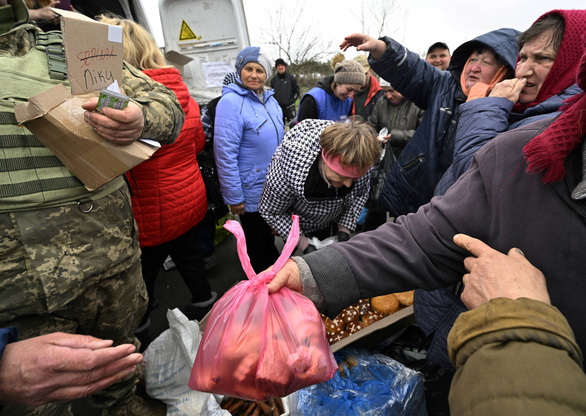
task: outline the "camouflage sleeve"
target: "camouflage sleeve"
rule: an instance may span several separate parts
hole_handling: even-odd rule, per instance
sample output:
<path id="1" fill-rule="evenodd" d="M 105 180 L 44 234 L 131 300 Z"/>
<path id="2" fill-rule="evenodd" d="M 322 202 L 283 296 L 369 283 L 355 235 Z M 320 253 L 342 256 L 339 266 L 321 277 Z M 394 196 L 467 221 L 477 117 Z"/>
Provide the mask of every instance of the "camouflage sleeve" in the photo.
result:
<path id="1" fill-rule="evenodd" d="M 149 139 L 158 141 L 162 144 L 169 144 L 174 142 L 178 136 L 184 123 L 185 117 L 184 113 L 173 91 L 161 84 L 153 80 L 136 68 L 125 62 L 124 64 L 123 83 L 124 92 L 138 105 L 142 108 L 145 122 L 141 138 Z"/>

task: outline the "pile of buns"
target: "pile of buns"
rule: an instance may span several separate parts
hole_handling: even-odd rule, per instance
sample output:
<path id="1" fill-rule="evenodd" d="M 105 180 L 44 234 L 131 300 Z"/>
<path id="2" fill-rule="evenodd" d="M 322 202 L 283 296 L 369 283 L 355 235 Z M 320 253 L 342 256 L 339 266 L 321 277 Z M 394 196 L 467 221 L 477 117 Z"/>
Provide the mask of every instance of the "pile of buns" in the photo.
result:
<path id="1" fill-rule="evenodd" d="M 382 319 L 404 307 L 412 305 L 414 291 L 409 291 L 380 296 L 367 299 L 362 299 L 355 304 L 350 306 L 345 309 L 335 318 L 331 319 L 322 314 L 322 318 L 326 329 L 330 346 L 370 325 L 375 322 Z"/>

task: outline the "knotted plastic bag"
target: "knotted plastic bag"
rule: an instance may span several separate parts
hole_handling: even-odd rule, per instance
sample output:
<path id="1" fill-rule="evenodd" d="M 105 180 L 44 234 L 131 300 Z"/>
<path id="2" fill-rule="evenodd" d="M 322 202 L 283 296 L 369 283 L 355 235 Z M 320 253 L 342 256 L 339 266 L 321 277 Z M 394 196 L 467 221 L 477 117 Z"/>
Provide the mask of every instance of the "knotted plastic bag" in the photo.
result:
<path id="1" fill-rule="evenodd" d="M 338 368 L 328 343 L 323 322 L 318 311 L 308 298 L 285 287 L 270 295 L 266 285 L 284 265 L 296 247 L 299 234 L 299 218 L 293 215 L 293 225 L 281 255 L 271 270 L 255 275 L 247 255 L 245 239 L 241 226 L 237 221 L 228 221 L 224 226 L 236 236 L 238 255 L 249 280 L 240 282 L 228 291 L 213 306 L 197 353 L 188 386 L 195 390 L 255 400 L 264 400 L 276 397 L 283 397 L 302 388 L 331 379 Z"/>

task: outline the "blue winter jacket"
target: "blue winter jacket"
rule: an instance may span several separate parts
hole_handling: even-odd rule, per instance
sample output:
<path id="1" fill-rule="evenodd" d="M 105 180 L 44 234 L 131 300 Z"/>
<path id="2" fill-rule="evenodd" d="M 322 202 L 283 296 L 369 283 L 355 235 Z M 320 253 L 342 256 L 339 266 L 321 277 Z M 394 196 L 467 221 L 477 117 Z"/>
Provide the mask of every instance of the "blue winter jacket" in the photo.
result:
<path id="1" fill-rule="evenodd" d="M 416 211 L 422 205 L 429 202 L 440 179 L 452 162 L 455 133 L 458 122 L 460 105 L 467 100 L 460 86 L 460 77 L 468 57 L 478 47 L 484 45 L 490 47 L 502 62 L 513 68 L 516 60 L 518 31 L 511 29 L 499 29 L 480 36 L 462 45 L 454 51 L 448 71 L 440 71 L 390 37 L 381 38 L 389 46 L 379 60 L 368 57 L 372 69 L 426 113 L 422 122 L 394 165 L 387 179 L 379 200 L 394 217 Z"/>
<path id="2" fill-rule="evenodd" d="M 281 108 L 273 96 L 273 90 L 266 90 L 263 104 L 254 92 L 245 88 L 239 83 L 223 86 L 222 96 L 216 108 L 216 114 L 214 126 L 214 152 L 222 194 L 226 204 L 233 205 L 244 203 L 245 212 L 258 212 L 258 204 L 272 155 L 284 137 L 283 117 Z"/>
<path id="3" fill-rule="evenodd" d="M 582 91 L 576 84 L 564 91 L 533 107 L 528 108 L 521 113 L 511 113 L 514 103 L 504 97 L 487 97 L 473 100 L 464 104 L 460 108 L 460 118 L 456 134 L 454 152 L 454 160 L 436 187 L 435 195 L 443 195 L 452 184 L 467 170 L 475 153 L 487 142 L 501 133 L 541 119 L 558 114 L 563 101 Z"/>

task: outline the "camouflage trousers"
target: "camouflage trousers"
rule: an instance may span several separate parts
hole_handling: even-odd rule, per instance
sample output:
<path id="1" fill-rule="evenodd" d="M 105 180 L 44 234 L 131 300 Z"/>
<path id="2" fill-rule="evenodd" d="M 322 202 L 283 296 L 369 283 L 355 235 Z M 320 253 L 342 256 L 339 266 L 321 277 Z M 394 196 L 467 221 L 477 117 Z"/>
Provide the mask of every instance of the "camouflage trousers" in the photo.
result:
<path id="1" fill-rule="evenodd" d="M 137 233 L 126 187 L 96 201 L 88 201 L 81 205 L 70 205 L 56 208 L 0 214 L 0 323 L 3 327 L 12 325 L 18 328 L 21 339 L 59 331 L 69 333 L 86 334 L 101 338 L 114 340 L 114 344 L 134 343 L 138 346 L 134 333 L 146 309 L 147 295 L 141 272 Z M 95 407 L 104 408 L 125 400 L 133 395 L 138 378 L 138 372 L 91 397 Z M 38 407 L 6 406 L 0 411 L 0 415 L 70 415 L 70 403 L 56 403 Z"/>

